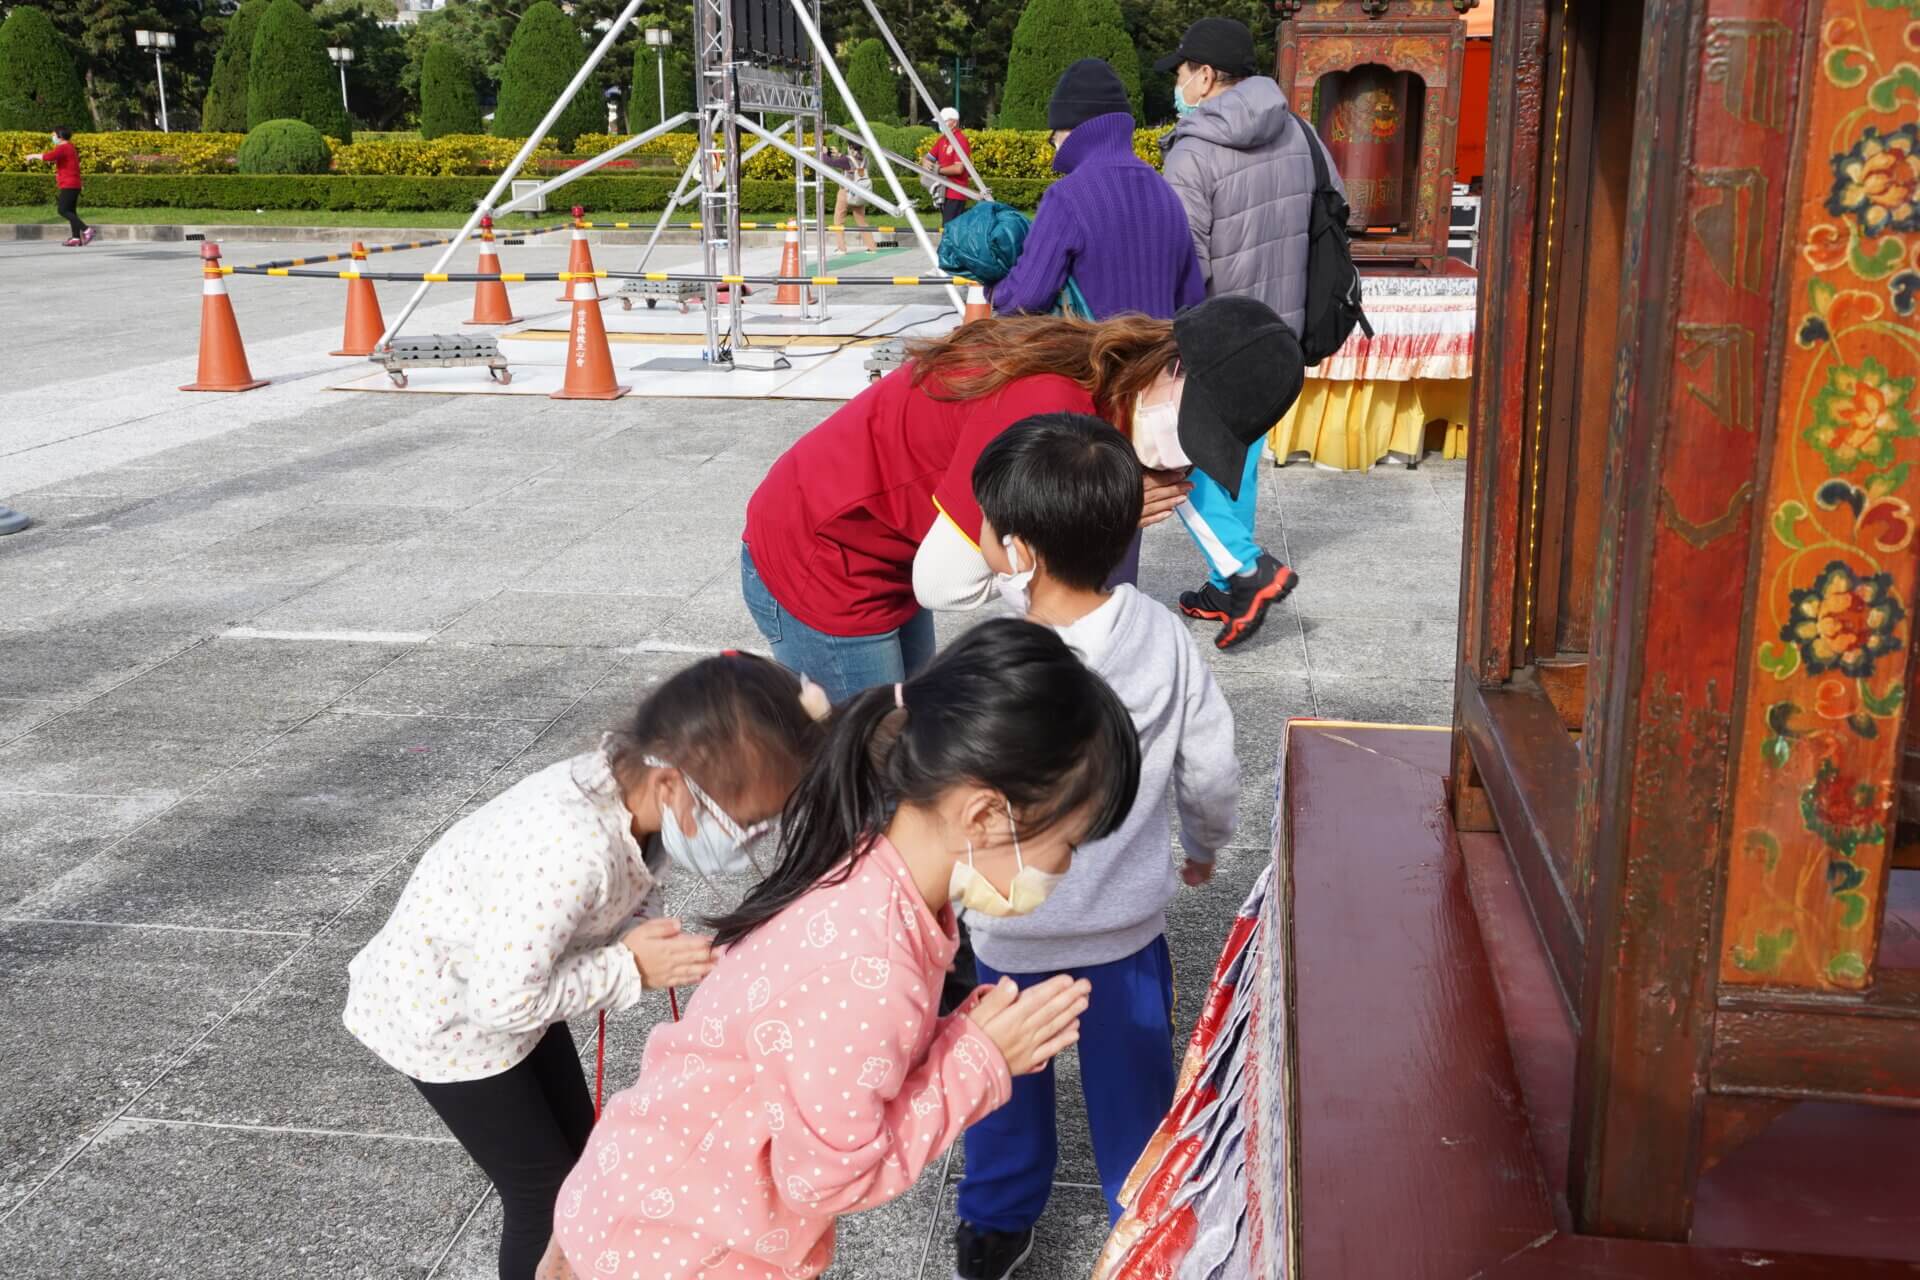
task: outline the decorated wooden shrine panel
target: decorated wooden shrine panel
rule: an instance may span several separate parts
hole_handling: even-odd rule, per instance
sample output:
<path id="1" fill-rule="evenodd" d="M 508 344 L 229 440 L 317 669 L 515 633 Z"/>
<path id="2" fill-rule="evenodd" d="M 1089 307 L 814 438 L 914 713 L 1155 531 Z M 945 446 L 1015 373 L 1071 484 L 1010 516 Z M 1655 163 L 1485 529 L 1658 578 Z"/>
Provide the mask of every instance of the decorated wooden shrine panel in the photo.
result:
<path id="1" fill-rule="evenodd" d="M 1790 263 L 1778 413 L 1770 479 L 1756 509 L 1768 531 L 1760 558 L 1733 820 L 1720 975 L 1724 982 L 1859 989 L 1870 980 L 1886 882 L 1905 718 L 1913 593 L 1920 568 L 1913 502 L 1920 475 L 1920 144 L 1920 5 L 1907 0 L 1829 0 L 1820 9 Z M 1777 111 L 1775 77 L 1758 73 L 1798 56 L 1790 41 L 1747 32 L 1745 58 L 1728 57 L 1718 87 L 1751 114 Z"/>

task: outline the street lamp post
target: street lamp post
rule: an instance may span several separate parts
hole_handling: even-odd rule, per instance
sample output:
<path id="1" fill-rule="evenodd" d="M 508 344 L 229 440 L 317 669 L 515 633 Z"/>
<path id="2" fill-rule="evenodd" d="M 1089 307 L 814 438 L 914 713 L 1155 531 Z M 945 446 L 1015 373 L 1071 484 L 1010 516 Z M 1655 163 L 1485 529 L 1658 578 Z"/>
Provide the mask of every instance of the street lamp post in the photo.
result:
<path id="1" fill-rule="evenodd" d="M 338 68 L 339 72 L 343 110 L 350 112 L 347 94 L 346 69 L 354 61 L 355 51 L 350 47 L 339 47 L 329 46 L 327 51 L 330 58 Z"/>
<path id="2" fill-rule="evenodd" d="M 657 69 L 656 79 L 659 98 L 659 121 L 665 121 L 667 117 L 664 88 L 664 50 L 672 45 L 672 33 L 670 29 L 658 28 L 647 28 L 644 33 L 646 44 L 656 49 Z"/>
<path id="3" fill-rule="evenodd" d="M 176 40 L 174 34 L 169 32 L 139 29 L 135 31 L 137 45 L 142 48 L 151 48 L 154 54 L 159 100 L 160 123 L 163 132 L 170 132 L 163 73 L 162 54 L 175 48 Z"/>

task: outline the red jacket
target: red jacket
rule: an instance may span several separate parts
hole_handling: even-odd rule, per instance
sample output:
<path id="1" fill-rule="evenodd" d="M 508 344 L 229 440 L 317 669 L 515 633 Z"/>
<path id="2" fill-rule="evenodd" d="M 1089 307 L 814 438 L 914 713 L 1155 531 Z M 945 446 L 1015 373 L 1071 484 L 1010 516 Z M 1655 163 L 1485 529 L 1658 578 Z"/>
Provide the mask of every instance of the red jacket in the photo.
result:
<path id="1" fill-rule="evenodd" d="M 943 137 L 935 144 L 931 153 L 934 168 L 939 171 L 948 165 L 959 163 L 961 151 L 970 157 L 971 151 L 970 141 L 960 127 L 956 125 L 952 128 L 953 137 L 960 144 L 957 150 Z M 966 198 L 963 191 L 958 187 L 948 186 L 945 193 L 946 198 Z"/>
<path id="2" fill-rule="evenodd" d="M 70 141 L 63 141 L 43 153 L 42 158 L 55 167 L 56 185 L 59 189 L 79 189 L 82 185 L 81 174 L 77 150 Z"/>

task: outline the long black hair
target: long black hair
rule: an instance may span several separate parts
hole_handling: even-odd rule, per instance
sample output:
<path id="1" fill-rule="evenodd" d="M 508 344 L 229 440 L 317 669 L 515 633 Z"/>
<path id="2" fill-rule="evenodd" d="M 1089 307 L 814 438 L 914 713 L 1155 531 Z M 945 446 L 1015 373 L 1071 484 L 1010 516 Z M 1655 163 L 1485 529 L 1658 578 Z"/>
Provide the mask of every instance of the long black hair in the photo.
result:
<path id="1" fill-rule="evenodd" d="M 612 762 L 616 775 L 629 782 L 646 768 L 641 758 L 646 754 L 664 759 L 688 773 L 698 785 L 722 802 L 736 798 L 757 776 L 794 777 L 817 750 L 824 730 L 801 704 L 801 678 L 772 660 L 731 650 L 690 664 L 648 694 L 625 724 L 612 732 Z"/>
<path id="2" fill-rule="evenodd" d="M 1089 841 L 1113 832 L 1132 808 L 1141 763 L 1136 731 L 1126 708 L 1103 680 L 1080 662 L 1052 630 L 1008 617 L 978 624 L 938 656 L 924 672 L 901 686 L 898 708 L 893 685 L 871 689 L 840 705 L 829 722 L 827 740 L 785 806 L 779 866 L 733 912 L 708 920 L 720 945 L 737 943 L 818 884 L 843 881 L 901 803 L 928 805 L 953 786 L 974 783 L 998 789 L 1013 807 L 1022 830 L 1037 832 L 1085 814 Z"/>

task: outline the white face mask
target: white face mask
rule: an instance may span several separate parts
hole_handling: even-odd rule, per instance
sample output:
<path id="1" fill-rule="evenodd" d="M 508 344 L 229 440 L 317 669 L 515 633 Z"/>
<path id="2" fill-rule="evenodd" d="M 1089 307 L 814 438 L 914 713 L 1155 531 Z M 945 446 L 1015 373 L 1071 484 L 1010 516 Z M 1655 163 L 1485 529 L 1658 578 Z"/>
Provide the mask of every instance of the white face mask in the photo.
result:
<path id="1" fill-rule="evenodd" d="M 1016 828 L 1009 808 L 1008 823 L 1013 839 L 1017 870 L 1010 883 L 1009 893 L 1004 895 L 975 868 L 972 842 L 968 841 L 966 863 L 955 863 L 950 878 L 950 898 L 956 907 L 994 917 L 1024 916 L 1037 909 L 1065 877 L 1063 873 L 1050 873 L 1024 866 Z"/>
<path id="2" fill-rule="evenodd" d="M 1024 570 L 1018 569 L 1019 557 L 1012 535 L 1002 537 L 1002 545 L 1016 572 L 1005 574 L 995 573 L 995 586 L 1008 605 L 1024 616 L 1031 608 L 1030 585 L 1036 568 L 1031 565 Z"/>
<path id="3" fill-rule="evenodd" d="M 1179 403 L 1177 399 L 1153 404 L 1142 404 L 1137 401 L 1133 416 L 1133 443 L 1142 466 L 1154 470 L 1173 470 L 1191 466 L 1191 461 L 1184 452 L 1178 435 Z"/>
<path id="4" fill-rule="evenodd" d="M 771 827 L 772 823 L 760 823 L 748 828 L 741 827 L 682 771 L 681 777 L 694 801 L 695 833 L 690 836 L 685 833 L 677 816 L 663 806 L 660 837 L 668 857 L 679 866 L 708 880 L 720 877 L 758 871 L 748 850 L 749 845 Z M 658 757 L 645 756 L 642 761 L 655 768 L 674 768 Z"/>

